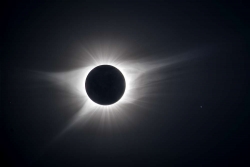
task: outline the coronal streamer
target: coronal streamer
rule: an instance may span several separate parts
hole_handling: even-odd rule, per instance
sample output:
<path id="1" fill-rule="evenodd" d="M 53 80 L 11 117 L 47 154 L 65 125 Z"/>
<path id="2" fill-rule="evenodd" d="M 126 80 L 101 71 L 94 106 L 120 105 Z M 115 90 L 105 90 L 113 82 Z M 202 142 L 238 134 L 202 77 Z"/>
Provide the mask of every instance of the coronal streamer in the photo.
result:
<path id="1" fill-rule="evenodd" d="M 77 95 L 78 100 L 82 107 L 76 113 L 71 120 L 68 126 L 64 129 L 62 133 L 66 131 L 79 122 L 84 123 L 92 117 L 99 115 L 103 121 L 107 120 L 108 121 L 112 118 L 122 117 L 126 115 L 125 108 L 131 108 L 135 106 L 143 107 L 148 101 L 144 98 L 151 96 L 157 88 L 156 84 L 165 82 L 171 74 L 167 75 L 160 72 L 163 68 L 172 66 L 179 62 L 181 62 L 192 56 L 186 55 L 188 54 L 177 56 L 165 56 L 166 58 L 158 60 L 153 59 L 153 55 L 146 55 L 141 58 L 141 57 L 130 59 L 126 49 L 113 45 L 105 45 L 101 46 L 98 46 L 87 49 L 82 45 L 77 53 L 78 61 L 82 61 L 83 67 L 73 70 L 64 72 L 48 73 L 43 73 L 44 78 L 66 90 L 68 90 L 73 94 Z M 87 76 L 92 69 L 101 65 L 110 65 L 120 70 L 126 81 L 126 88 L 124 94 L 118 102 L 110 105 L 100 105 L 92 101 L 88 96 L 85 89 L 85 82 Z"/>

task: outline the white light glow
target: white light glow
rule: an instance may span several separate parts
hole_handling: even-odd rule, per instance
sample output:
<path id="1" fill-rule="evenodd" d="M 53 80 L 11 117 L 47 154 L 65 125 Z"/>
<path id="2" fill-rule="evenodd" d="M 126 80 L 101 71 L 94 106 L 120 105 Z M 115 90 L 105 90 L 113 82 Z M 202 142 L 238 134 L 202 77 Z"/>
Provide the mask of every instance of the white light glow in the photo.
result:
<path id="1" fill-rule="evenodd" d="M 136 55 L 128 54 L 124 48 L 125 47 L 119 47 L 115 45 L 102 45 L 100 46 L 96 46 L 91 49 L 87 49 L 83 47 L 79 47 L 79 50 L 75 52 L 78 61 L 82 62 L 83 66 L 77 69 L 65 72 L 54 72 L 42 73 L 44 77 L 43 78 L 50 81 L 55 84 L 57 84 L 65 90 L 69 90 L 72 94 L 77 96 L 76 101 L 82 105 L 81 109 L 73 117 L 68 127 L 64 129 L 64 132 L 80 121 L 83 123 L 90 119 L 89 118 L 98 116 L 103 120 L 109 121 L 112 118 L 122 117 L 125 118 L 126 112 L 125 108 L 136 106 L 143 106 L 143 104 L 148 102 L 141 100 L 145 97 L 148 97 L 154 94 L 154 89 L 158 87 L 154 85 L 167 80 L 167 78 L 171 76 L 160 72 L 163 67 L 170 66 L 186 59 L 186 58 L 182 56 L 168 57 L 167 55 L 159 57 L 167 57 L 160 60 L 155 60 L 153 56 L 142 56 L 143 58 L 130 58 L 129 56 L 139 57 Z M 87 76 L 92 69 L 100 65 L 110 65 L 115 67 L 121 71 L 125 78 L 126 84 L 126 88 L 124 93 L 120 100 L 111 105 L 100 105 L 92 101 L 88 96 L 85 89 L 85 81 Z"/>

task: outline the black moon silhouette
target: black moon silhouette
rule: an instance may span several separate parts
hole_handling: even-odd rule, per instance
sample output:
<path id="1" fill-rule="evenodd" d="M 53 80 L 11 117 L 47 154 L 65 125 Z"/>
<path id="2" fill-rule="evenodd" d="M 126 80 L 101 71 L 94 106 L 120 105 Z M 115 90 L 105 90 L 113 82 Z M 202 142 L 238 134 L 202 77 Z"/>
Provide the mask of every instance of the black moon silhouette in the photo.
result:
<path id="1" fill-rule="evenodd" d="M 91 70 L 86 79 L 85 84 L 85 88 L 88 95 L 91 100 L 98 104 L 103 105 L 110 105 L 119 101 L 121 97 L 122 97 L 125 91 L 126 86 L 125 79 L 123 75 L 118 69 L 113 66 L 109 65 L 100 65 Z"/>

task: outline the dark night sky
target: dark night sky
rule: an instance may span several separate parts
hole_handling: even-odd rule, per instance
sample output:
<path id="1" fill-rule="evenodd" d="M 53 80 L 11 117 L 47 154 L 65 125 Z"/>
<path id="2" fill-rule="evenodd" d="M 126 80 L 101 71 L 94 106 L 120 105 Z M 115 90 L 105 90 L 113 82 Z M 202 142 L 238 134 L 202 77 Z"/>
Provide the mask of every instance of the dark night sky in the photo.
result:
<path id="1" fill-rule="evenodd" d="M 1 13 L 2 19 L 1 25 L 3 41 L 1 49 L 1 142 L 1 163 L 6 163 L 10 166 L 139 166 L 161 166 L 165 165 L 174 166 L 227 166 L 231 164 L 240 164 L 249 163 L 249 136 L 248 119 L 250 110 L 249 47 L 249 28 L 248 21 L 249 9 L 245 3 L 238 1 L 217 2 L 185 1 L 186 3 L 161 1 L 116 1 L 102 2 L 94 1 L 78 3 L 56 1 L 43 3 L 33 2 L 7 3 Z M 145 106 L 139 107 L 135 104 L 128 104 L 124 110 L 128 110 L 132 118 L 129 123 L 110 122 L 108 130 L 97 126 L 95 121 L 90 121 L 83 126 L 73 128 L 55 142 L 51 142 L 56 135 L 66 126 L 72 116 L 81 106 L 72 102 L 75 96 L 57 86 L 38 79 L 32 71 L 44 71 L 49 72 L 68 71 L 84 65 L 73 56 L 71 51 L 77 48 L 76 43 L 81 42 L 85 47 L 91 42 L 112 40 L 131 44 L 129 60 L 148 57 L 157 60 L 186 53 L 193 53 L 196 57 L 183 62 L 156 72 L 166 76 L 172 74 L 170 79 L 164 82 L 158 83 L 156 91 L 152 96 L 144 97 Z"/>

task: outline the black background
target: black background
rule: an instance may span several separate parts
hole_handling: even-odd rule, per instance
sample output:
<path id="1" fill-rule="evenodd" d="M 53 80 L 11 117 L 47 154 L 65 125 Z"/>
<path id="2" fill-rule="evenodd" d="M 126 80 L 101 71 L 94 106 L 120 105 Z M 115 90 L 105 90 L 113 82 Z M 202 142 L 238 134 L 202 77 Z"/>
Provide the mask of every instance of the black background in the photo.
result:
<path id="1" fill-rule="evenodd" d="M 32 2 L 25 1 L 17 3 L 11 2 L 2 5 L 1 20 L 3 42 L 1 46 L 1 156 L 4 166 L 126 166 L 177 166 L 197 165 L 202 166 L 227 166 L 231 164 L 248 164 L 249 150 L 249 135 L 248 120 L 250 108 L 249 71 L 249 30 L 248 19 L 249 11 L 247 5 L 240 1 L 217 1 L 213 2 L 197 1 L 174 2 L 160 1 L 116 1 L 100 2 L 96 1 L 70 2 L 61 1 L 47 2 Z M 111 124 L 109 129 L 99 128 L 92 122 L 72 130 L 67 133 L 56 142 L 49 144 L 53 139 L 67 124 L 70 118 L 80 108 L 82 104 L 72 102 L 73 95 L 59 87 L 37 79 L 32 71 L 44 71 L 51 72 L 66 71 L 84 66 L 71 54 L 76 42 L 81 41 L 84 45 L 91 41 L 110 41 L 124 41 L 132 45 L 129 61 L 149 54 L 156 60 L 197 50 L 196 58 L 157 72 L 166 75 L 175 74 L 170 80 L 157 84 L 157 96 L 144 97 L 146 109 L 135 105 L 127 106 L 132 118 L 128 124 Z"/>

